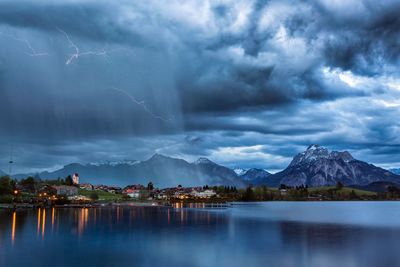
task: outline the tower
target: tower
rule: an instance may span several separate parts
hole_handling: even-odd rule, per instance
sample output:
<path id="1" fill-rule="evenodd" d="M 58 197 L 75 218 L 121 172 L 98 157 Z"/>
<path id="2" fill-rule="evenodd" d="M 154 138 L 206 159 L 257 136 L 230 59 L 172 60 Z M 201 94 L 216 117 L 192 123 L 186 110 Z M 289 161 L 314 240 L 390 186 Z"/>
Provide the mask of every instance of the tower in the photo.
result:
<path id="1" fill-rule="evenodd" d="M 73 180 L 73 184 L 78 185 L 79 183 L 79 174 L 78 173 L 74 173 L 72 178 Z"/>

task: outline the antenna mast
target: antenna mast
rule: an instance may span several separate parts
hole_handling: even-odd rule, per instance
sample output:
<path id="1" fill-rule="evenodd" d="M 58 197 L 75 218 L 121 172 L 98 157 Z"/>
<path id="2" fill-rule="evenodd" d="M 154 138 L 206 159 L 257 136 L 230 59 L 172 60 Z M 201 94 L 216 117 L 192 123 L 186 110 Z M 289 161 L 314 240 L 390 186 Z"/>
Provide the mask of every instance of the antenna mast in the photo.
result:
<path id="1" fill-rule="evenodd" d="M 13 160 L 13 146 L 11 146 L 10 153 L 9 168 L 9 175 L 11 178 L 12 174 L 12 164 L 14 163 Z"/>

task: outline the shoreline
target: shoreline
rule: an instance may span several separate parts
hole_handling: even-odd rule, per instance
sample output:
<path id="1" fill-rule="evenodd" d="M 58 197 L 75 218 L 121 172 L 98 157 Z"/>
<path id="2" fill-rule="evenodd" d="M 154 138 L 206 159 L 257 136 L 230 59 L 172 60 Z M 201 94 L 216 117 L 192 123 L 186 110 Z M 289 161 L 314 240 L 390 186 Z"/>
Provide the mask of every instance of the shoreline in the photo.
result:
<path id="1" fill-rule="evenodd" d="M 0 204 L 0 210 L 3 209 L 27 209 L 48 208 L 96 208 L 118 206 L 144 207 L 161 207 L 166 206 L 159 203 L 153 202 L 134 202 L 124 203 L 110 202 L 108 203 L 98 203 L 76 204 L 53 205 L 30 204 L 21 203 L 11 204 Z"/>
<path id="2" fill-rule="evenodd" d="M 231 207 L 237 205 L 243 205 L 255 203 L 266 202 L 396 202 L 400 200 L 363 200 L 357 199 L 359 200 L 287 200 L 253 201 L 237 201 L 215 202 L 166 202 L 162 203 L 158 202 L 117 202 L 97 203 L 75 204 L 53 205 L 46 205 L 21 203 L 11 204 L 5 204 L 0 203 L 0 210 L 22 210 L 44 208 L 93 208 L 116 207 L 161 207 L 184 208 L 226 208 Z"/>

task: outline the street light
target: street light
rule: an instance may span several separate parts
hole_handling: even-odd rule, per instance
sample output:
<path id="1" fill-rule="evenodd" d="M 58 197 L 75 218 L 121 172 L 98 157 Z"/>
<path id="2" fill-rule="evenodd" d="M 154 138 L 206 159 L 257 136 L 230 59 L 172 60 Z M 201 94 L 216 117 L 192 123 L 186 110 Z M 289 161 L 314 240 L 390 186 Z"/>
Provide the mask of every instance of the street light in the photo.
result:
<path id="1" fill-rule="evenodd" d="M 15 191 L 13 192 L 16 196 L 18 194 L 18 190 L 14 190 Z"/>

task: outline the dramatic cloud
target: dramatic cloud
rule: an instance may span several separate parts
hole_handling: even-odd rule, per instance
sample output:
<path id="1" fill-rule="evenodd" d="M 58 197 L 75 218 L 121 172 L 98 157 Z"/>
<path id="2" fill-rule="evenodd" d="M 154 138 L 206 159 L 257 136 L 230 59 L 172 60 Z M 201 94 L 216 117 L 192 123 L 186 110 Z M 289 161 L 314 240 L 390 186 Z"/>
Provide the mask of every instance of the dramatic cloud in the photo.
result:
<path id="1" fill-rule="evenodd" d="M 310 143 L 318 143 L 333 149 L 348 149 L 357 157 L 386 167 L 399 166 L 400 130 L 400 76 L 399 72 L 400 56 L 400 3 L 396 1 L 267 1 L 246 0 L 194 1 L 100 1 L 88 0 L 40 1 L 27 0 L 23 1 L 1 1 L 0 7 L 0 169 L 7 170 L 8 156 L 13 149 L 16 171 L 43 170 L 71 162 L 99 161 L 128 158 L 143 159 L 156 152 L 193 160 L 199 156 L 206 156 L 227 166 L 259 167 L 275 170 L 285 167 L 293 154 L 302 150 Z"/>

